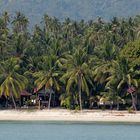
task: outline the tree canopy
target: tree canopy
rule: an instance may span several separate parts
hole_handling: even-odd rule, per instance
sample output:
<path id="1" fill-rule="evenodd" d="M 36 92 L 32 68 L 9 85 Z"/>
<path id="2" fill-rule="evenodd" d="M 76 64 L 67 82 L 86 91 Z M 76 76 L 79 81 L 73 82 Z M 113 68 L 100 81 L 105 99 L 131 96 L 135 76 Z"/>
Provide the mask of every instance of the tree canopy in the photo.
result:
<path id="1" fill-rule="evenodd" d="M 0 16 L 0 91 L 1 95 L 17 98 L 20 92 L 25 89 L 30 92 L 33 92 L 34 87 L 37 87 L 38 89 L 45 88 L 53 89 L 58 96 L 57 97 L 60 101 L 62 106 L 69 108 L 90 108 L 94 102 L 98 102 L 103 98 L 108 101 L 119 104 L 125 101 L 127 107 L 132 105 L 135 109 L 140 106 L 140 51 L 139 27 L 140 23 L 140 17 L 138 16 L 133 18 L 121 19 L 114 17 L 109 23 L 100 18 L 95 21 L 91 20 L 87 22 L 83 20 L 79 21 L 74 21 L 68 18 L 61 22 L 56 18 L 45 15 L 42 19 L 41 25 L 35 25 L 32 33 L 28 30 L 29 22 L 28 18 L 22 13 L 18 11 L 12 19 L 7 11 Z M 135 92 L 130 95 L 129 90 L 131 87 L 135 88 Z"/>

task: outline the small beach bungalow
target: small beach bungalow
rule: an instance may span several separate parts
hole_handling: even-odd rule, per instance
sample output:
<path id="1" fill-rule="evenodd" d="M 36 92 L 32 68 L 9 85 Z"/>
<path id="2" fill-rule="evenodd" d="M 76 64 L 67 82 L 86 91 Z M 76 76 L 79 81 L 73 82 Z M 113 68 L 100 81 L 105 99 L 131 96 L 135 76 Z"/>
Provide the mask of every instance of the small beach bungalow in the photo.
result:
<path id="1" fill-rule="evenodd" d="M 54 90 L 47 88 L 49 89 L 45 89 L 43 88 L 39 90 L 38 91 L 35 87 L 34 92 L 35 96 L 36 95 L 38 103 L 41 109 L 42 108 L 50 108 L 52 106 L 53 107 L 57 106 L 57 102 L 58 103 L 56 99 L 56 96 Z"/>
<path id="2" fill-rule="evenodd" d="M 20 95 L 20 106 L 22 107 L 23 106 L 27 106 L 28 103 L 27 102 L 31 99 L 29 98 L 33 95 L 25 90 L 21 92 Z"/>
<path id="3" fill-rule="evenodd" d="M 17 105 L 17 106 L 21 107 L 26 106 L 28 106 L 27 103 L 29 101 L 32 94 L 28 92 L 26 90 L 22 91 L 19 95 L 20 95 L 18 99 L 15 100 Z M 10 97 L 7 96 L 6 98 L 3 94 L 0 98 L 0 108 L 4 108 L 2 107 L 6 108 L 4 107 L 8 108 L 12 108 L 13 106 L 13 104 Z"/>

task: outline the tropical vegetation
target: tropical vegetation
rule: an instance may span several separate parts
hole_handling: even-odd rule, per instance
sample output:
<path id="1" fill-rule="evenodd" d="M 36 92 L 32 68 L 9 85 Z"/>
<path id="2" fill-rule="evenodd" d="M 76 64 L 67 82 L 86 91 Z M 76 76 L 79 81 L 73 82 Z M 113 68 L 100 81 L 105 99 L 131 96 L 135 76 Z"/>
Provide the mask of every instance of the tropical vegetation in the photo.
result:
<path id="1" fill-rule="evenodd" d="M 53 89 L 59 101 L 59 106 L 71 109 L 78 109 L 100 107 L 101 104 L 110 106 L 110 108 L 116 107 L 116 109 L 124 108 L 125 109 L 131 107 L 136 110 L 140 108 L 140 16 L 132 17 L 126 19 L 114 17 L 111 21 L 107 22 L 100 18 L 95 21 L 91 20 L 87 22 L 83 20 L 79 21 L 74 21 L 68 18 L 61 22 L 57 18 L 44 15 L 43 19 L 40 25 L 35 25 L 32 32 L 30 31 L 28 18 L 21 12 L 17 12 L 13 18 L 12 18 L 8 12 L 4 12 L 0 17 L 0 95 L 12 99 L 14 105 L 16 108 L 16 102 L 14 101 L 20 99 L 20 92 L 26 90 L 32 94 L 36 86 L 38 90 L 43 89 Z M 51 96 L 50 94 L 49 105 L 49 109 L 51 105 Z"/>

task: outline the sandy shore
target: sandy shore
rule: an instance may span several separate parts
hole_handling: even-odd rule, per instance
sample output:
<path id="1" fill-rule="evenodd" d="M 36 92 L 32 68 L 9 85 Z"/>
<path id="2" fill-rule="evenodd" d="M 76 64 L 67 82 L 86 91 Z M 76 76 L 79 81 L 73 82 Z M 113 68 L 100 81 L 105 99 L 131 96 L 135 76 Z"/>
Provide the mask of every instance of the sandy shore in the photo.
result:
<path id="1" fill-rule="evenodd" d="M 140 112 L 137 112 L 134 114 L 127 113 L 127 111 L 101 111 L 89 110 L 85 110 L 81 112 L 69 111 L 70 110 L 56 109 L 54 109 L 52 110 L 31 111 L 20 111 L 8 110 L 0 111 L 0 119 L 1 121 L 5 120 L 18 121 L 55 121 L 64 121 L 89 122 L 140 122 Z"/>

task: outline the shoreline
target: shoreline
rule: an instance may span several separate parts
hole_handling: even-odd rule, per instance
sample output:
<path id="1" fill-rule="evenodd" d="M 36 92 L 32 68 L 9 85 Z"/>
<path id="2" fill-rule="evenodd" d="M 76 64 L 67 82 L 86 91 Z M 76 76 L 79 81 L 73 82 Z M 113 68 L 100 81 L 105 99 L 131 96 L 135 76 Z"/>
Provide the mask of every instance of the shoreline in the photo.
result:
<path id="1" fill-rule="evenodd" d="M 89 110 L 77 111 L 79 112 L 62 109 L 53 109 L 51 110 L 37 110 L 33 111 L 25 110 L 1 110 L 0 113 L 0 121 L 39 121 L 58 122 L 83 122 L 88 123 L 93 122 L 103 122 L 124 123 L 140 123 L 140 112 L 138 111 L 135 113 L 129 113 L 126 111 L 111 111 Z"/>

